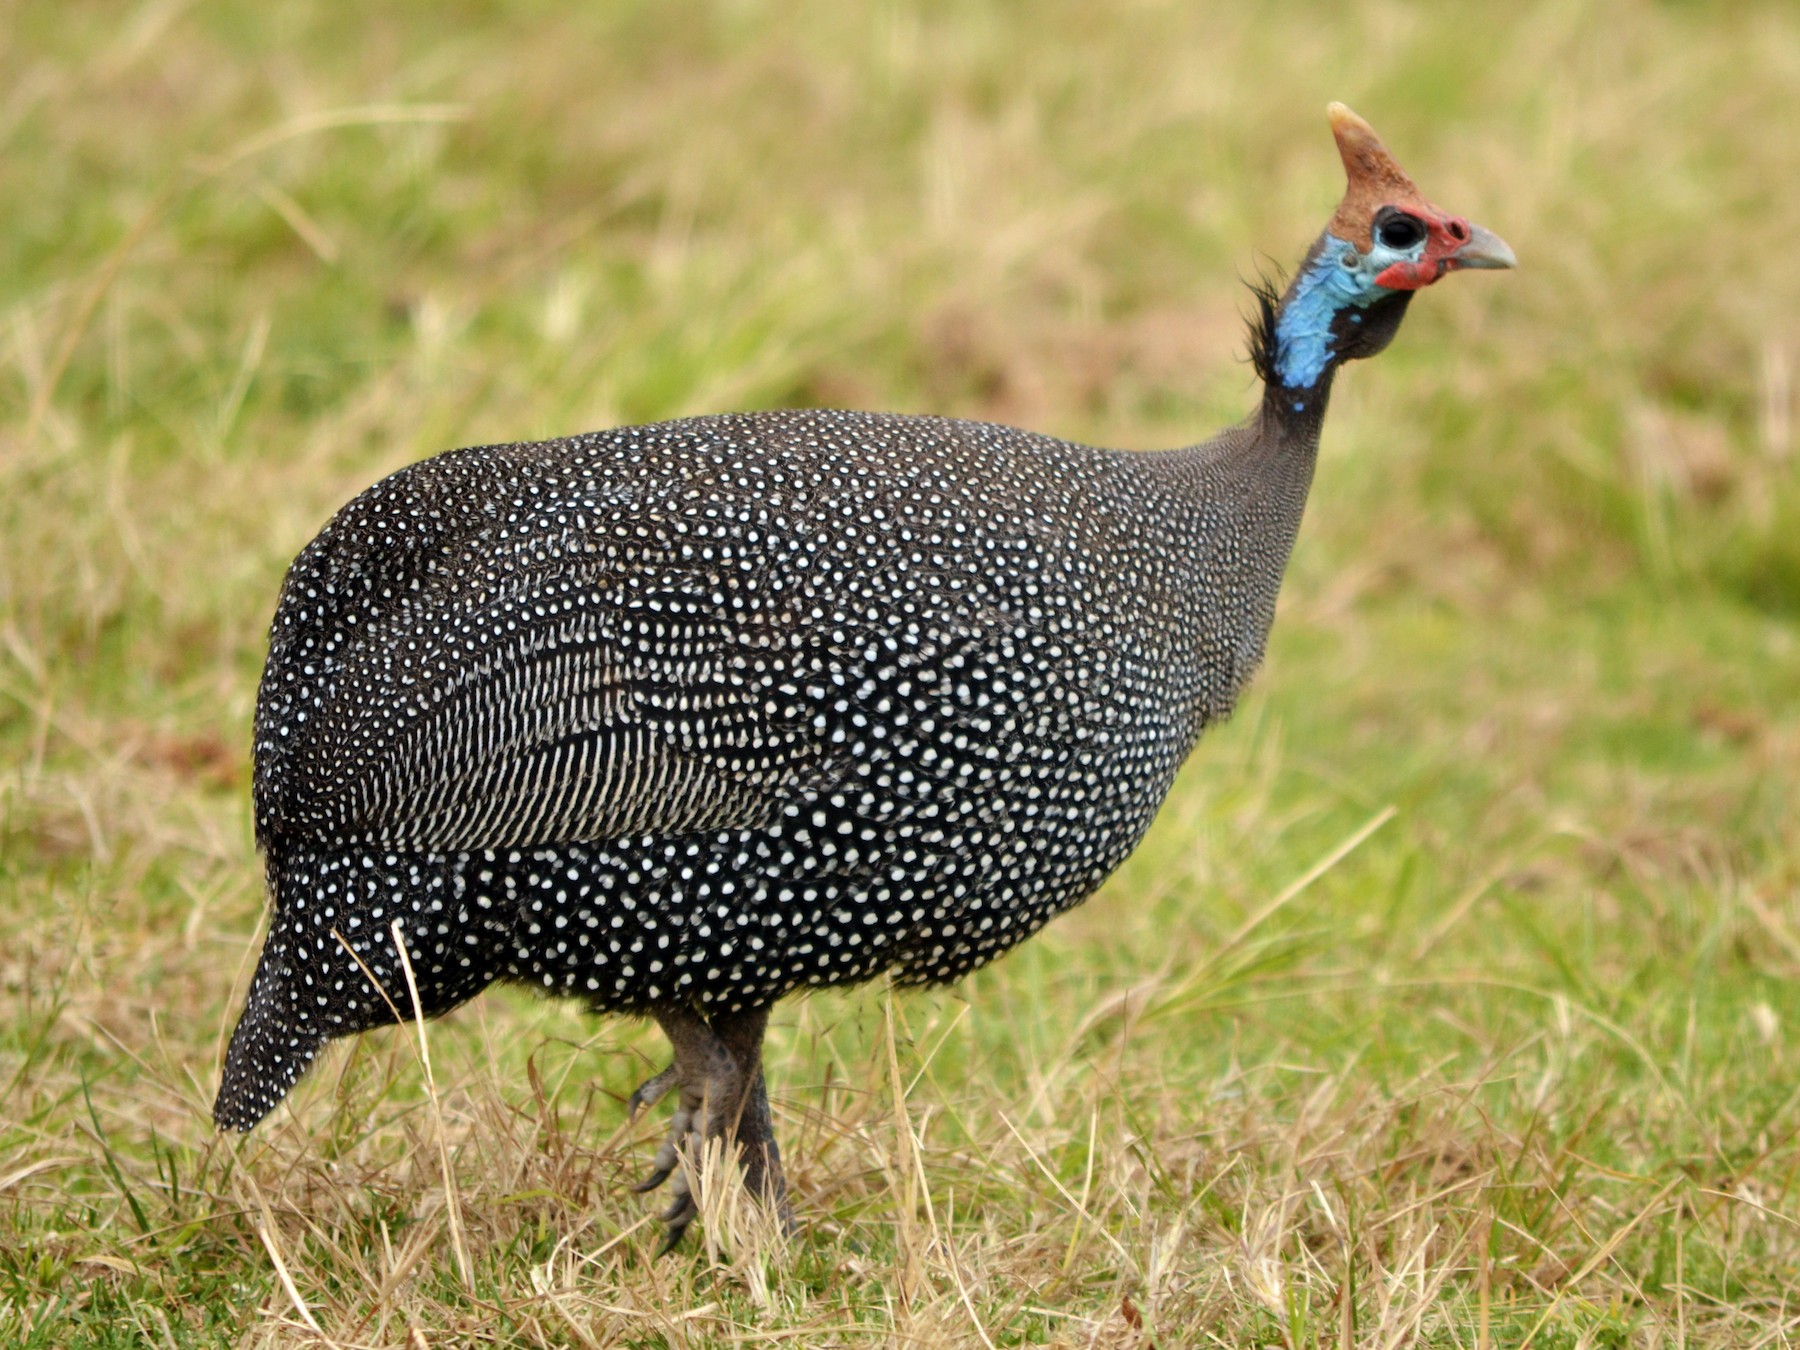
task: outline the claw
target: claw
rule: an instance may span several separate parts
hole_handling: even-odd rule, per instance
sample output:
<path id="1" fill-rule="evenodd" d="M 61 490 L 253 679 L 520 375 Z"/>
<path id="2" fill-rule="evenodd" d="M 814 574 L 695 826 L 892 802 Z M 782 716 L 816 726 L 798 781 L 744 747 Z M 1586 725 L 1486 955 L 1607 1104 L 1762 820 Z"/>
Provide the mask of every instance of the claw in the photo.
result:
<path id="1" fill-rule="evenodd" d="M 657 1247 L 657 1256 L 667 1256 L 679 1246 L 681 1238 L 688 1237 L 688 1227 L 698 1209 L 687 1215 L 681 1215 L 679 1222 L 673 1222 L 662 1234 L 662 1246 Z"/>
<path id="2" fill-rule="evenodd" d="M 635 1188 L 638 1193 L 644 1193 L 655 1189 L 664 1183 L 679 1165 L 681 1149 L 693 1132 L 695 1112 L 685 1105 L 676 1110 L 671 1119 L 669 1132 L 654 1158 L 650 1175 Z M 658 1090 L 658 1095 L 667 1090 L 665 1085 Z"/>
<path id="3" fill-rule="evenodd" d="M 666 1254 L 678 1246 L 690 1225 L 698 1215 L 698 1205 L 691 1190 L 681 1189 L 669 1206 L 659 1217 L 665 1228 L 664 1240 L 658 1252 L 658 1256 Z"/>
<path id="4" fill-rule="evenodd" d="M 635 1120 L 639 1113 L 654 1106 L 678 1080 L 675 1063 L 671 1064 L 664 1069 L 638 1086 L 629 1097 L 627 1105 L 628 1117 Z"/>

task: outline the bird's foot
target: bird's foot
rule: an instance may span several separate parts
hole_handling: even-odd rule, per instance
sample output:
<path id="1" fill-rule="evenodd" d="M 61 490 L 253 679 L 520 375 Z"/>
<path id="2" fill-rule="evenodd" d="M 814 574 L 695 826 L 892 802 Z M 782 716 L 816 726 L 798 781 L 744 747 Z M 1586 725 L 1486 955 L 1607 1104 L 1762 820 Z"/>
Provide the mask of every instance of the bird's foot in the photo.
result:
<path id="1" fill-rule="evenodd" d="M 671 1118 L 669 1131 L 653 1159 L 651 1172 L 633 1188 L 637 1194 L 649 1193 L 669 1181 L 672 1202 L 660 1217 L 666 1231 L 658 1255 L 664 1254 L 677 1245 L 698 1211 L 690 1181 L 689 1168 L 683 1166 L 684 1160 L 693 1160 L 703 1143 L 699 1126 L 704 1112 L 703 1089 L 692 1096 L 684 1086 L 681 1100 Z M 633 1116 L 665 1096 L 674 1078 L 674 1065 L 633 1093 L 631 1104 Z"/>
<path id="2" fill-rule="evenodd" d="M 634 1090 L 627 1107 L 633 1116 L 657 1103 L 673 1089 L 678 1089 L 678 1103 L 668 1133 L 653 1160 L 651 1173 L 634 1188 L 643 1194 L 669 1182 L 672 1202 L 660 1217 L 666 1232 L 659 1256 L 676 1247 L 698 1214 L 697 1191 L 698 1169 L 710 1143 L 722 1149 L 735 1130 L 746 1090 L 746 1072 L 708 1025 L 692 1012 L 669 1010 L 656 1015 L 675 1051 L 672 1064 Z"/>
<path id="3" fill-rule="evenodd" d="M 654 1014 L 674 1047 L 673 1062 L 634 1091 L 628 1105 L 633 1117 L 675 1090 L 679 1099 L 666 1137 L 655 1156 L 650 1173 L 635 1189 L 642 1194 L 670 1182 L 671 1203 L 661 1217 L 666 1229 L 661 1253 L 676 1246 L 699 1213 L 698 1195 L 702 1163 L 716 1170 L 728 1161 L 736 1161 L 750 1197 L 773 1210 L 785 1232 L 794 1231 L 761 1065 L 767 1009 L 734 1012 L 706 1020 L 690 1009 L 665 1007 Z"/>
<path id="4" fill-rule="evenodd" d="M 698 1105 L 686 1099 L 686 1091 L 672 1118 L 669 1133 L 654 1158 L 651 1173 L 633 1188 L 636 1193 L 646 1193 L 662 1185 L 679 1166 L 682 1148 L 692 1133 Z M 634 1120 L 644 1111 L 652 1108 L 679 1082 L 678 1065 L 673 1063 L 640 1085 L 628 1099 L 628 1116 Z"/>

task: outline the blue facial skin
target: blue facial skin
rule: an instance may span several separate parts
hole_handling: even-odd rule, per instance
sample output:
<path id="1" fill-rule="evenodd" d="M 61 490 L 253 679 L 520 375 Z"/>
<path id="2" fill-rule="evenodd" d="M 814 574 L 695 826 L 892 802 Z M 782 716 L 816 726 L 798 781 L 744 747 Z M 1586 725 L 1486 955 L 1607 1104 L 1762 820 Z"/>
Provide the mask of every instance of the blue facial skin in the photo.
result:
<path id="1" fill-rule="evenodd" d="M 1278 357 L 1277 372 L 1285 389 L 1308 390 L 1317 384 L 1334 356 L 1332 324 L 1339 313 L 1348 309 L 1351 322 L 1361 322 L 1360 311 L 1390 292 L 1375 282 L 1375 277 L 1395 262 L 1416 261 L 1424 252 L 1425 240 L 1408 250 L 1395 250 L 1374 242 L 1366 255 L 1336 235 L 1327 235 L 1316 257 L 1302 275 L 1282 307 L 1276 327 Z M 1304 410 L 1304 401 L 1295 401 L 1295 412 Z"/>

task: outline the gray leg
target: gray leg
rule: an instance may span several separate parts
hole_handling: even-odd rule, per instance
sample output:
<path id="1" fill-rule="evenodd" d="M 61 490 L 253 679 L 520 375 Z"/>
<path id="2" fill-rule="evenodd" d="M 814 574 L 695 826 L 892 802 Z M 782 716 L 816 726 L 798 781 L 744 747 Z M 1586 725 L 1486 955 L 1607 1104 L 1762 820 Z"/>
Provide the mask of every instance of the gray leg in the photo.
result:
<path id="1" fill-rule="evenodd" d="M 628 1102 L 628 1113 L 634 1118 L 641 1111 L 655 1106 L 672 1088 L 677 1089 L 677 1107 L 671 1119 L 670 1132 L 654 1158 L 651 1174 L 635 1188 L 641 1194 L 662 1185 L 678 1169 L 682 1147 L 698 1128 L 705 1101 L 707 1081 L 722 1048 L 698 1019 L 685 1014 L 671 1013 L 657 1017 L 674 1050 L 673 1063 L 635 1089 Z"/>
<path id="2" fill-rule="evenodd" d="M 755 1199 L 775 1209 L 788 1229 L 793 1227 L 792 1213 L 787 1201 L 785 1180 L 773 1127 L 762 1064 L 762 1050 L 768 1015 L 765 1008 L 714 1017 L 713 1028 L 736 1062 L 751 1070 L 749 1083 L 736 1117 L 735 1137 L 740 1148 L 746 1188 Z"/>
<path id="3" fill-rule="evenodd" d="M 673 1063 L 634 1091 L 628 1105 L 632 1113 L 651 1107 L 674 1087 L 680 1091 L 669 1134 L 653 1162 L 652 1172 L 636 1189 L 644 1193 L 672 1178 L 672 1203 L 662 1217 L 667 1229 L 663 1253 L 676 1246 L 698 1211 L 688 1170 L 681 1167 L 684 1153 L 692 1165 L 709 1142 L 731 1140 L 737 1144 L 748 1190 L 760 1201 L 771 1205 L 791 1224 L 761 1066 L 761 1050 L 768 1010 L 725 1015 L 709 1024 L 689 1008 L 664 1007 L 653 1013 L 673 1046 Z"/>

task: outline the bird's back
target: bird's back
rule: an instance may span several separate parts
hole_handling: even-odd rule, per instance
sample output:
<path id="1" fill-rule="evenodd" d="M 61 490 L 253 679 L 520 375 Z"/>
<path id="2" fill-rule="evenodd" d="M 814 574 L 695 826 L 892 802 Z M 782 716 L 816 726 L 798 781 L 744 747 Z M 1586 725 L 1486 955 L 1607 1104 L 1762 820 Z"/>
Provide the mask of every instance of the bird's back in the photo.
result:
<path id="1" fill-rule="evenodd" d="M 887 967 L 906 980 L 949 980 L 988 959 L 1091 891 L 1139 839 L 1202 723 L 1225 708 L 1261 649 L 1261 604 L 1223 596 L 1219 568 L 1242 560 L 1224 541 L 1239 504 L 1205 475 L 1205 459 L 1100 451 L 1005 427 L 931 418 L 806 411 L 693 419 L 566 440 L 456 451 L 399 472 L 349 504 L 293 565 L 278 608 L 257 714 L 256 818 L 281 898 L 283 870 L 341 864 L 444 872 L 450 891 L 526 883 L 554 868 L 587 887 L 588 919 L 619 928 L 619 910 L 680 917 L 689 959 L 675 987 L 701 997 L 774 998 L 801 984 L 858 980 Z M 588 994 L 603 1006 L 635 1006 L 670 992 L 667 964 L 605 979 Z M 562 984 L 530 940 L 511 943 L 490 975 Z M 760 931 L 763 969 L 744 969 L 745 944 L 705 939 L 747 925 Z M 480 908 L 510 914 L 521 902 L 511 893 Z"/>
<path id="2" fill-rule="evenodd" d="M 256 818 L 263 843 L 469 849 L 771 825 L 785 808 L 931 749 L 954 760 L 959 736 L 1002 764 L 1035 753 L 1070 762 L 1138 737 L 1179 755 L 1196 659 L 1190 626 L 1207 598 L 1193 583 L 1196 542 L 1177 537 L 1187 519 L 1150 470 L 1155 457 L 1100 451 L 985 423 L 845 413 L 769 413 L 688 420 L 567 440 L 456 451 L 396 473 L 349 504 L 293 564 L 278 607 L 257 712 Z"/>
<path id="3" fill-rule="evenodd" d="M 1224 714 L 1258 661 L 1310 472 L 1311 452 L 1259 457 L 1256 423 L 1189 450 L 1151 454 L 1098 450 L 1010 428 L 940 418 L 792 411 L 702 418 L 555 441 L 457 450 L 395 473 L 344 507 L 290 568 L 278 605 L 256 714 L 255 807 L 276 910 L 214 1109 L 219 1121 L 245 1129 L 278 1101 L 324 1042 L 410 1013 L 394 925 L 407 945 L 419 1012 L 445 1012 L 498 978 L 578 996 L 603 1010 L 764 1008 L 796 988 L 859 982 L 886 971 L 907 984 L 952 981 L 1014 945 L 1094 890 L 1140 839 L 1204 724 Z"/>

